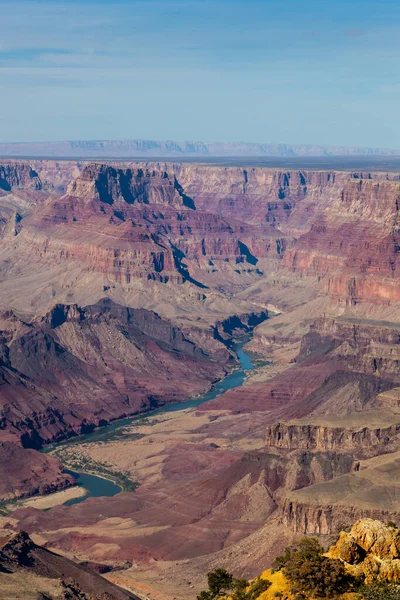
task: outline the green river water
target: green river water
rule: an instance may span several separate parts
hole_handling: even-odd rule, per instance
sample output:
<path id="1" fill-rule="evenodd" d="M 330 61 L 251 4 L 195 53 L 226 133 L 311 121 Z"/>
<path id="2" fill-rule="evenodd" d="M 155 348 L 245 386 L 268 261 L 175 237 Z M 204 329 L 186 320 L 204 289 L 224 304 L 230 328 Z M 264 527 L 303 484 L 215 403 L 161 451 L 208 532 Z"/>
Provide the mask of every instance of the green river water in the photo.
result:
<path id="1" fill-rule="evenodd" d="M 214 399 L 228 390 L 240 387 L 246 379 L 247 372 L 253 369 L 254 365 L 250 356 L 244 351 L 243 347 L 249 340 L 251 336 L 247 335 L 232 342 L 229 348 L 236 353 L 240 363 L 240 367 L 215 384 L 211 390 L 203 396 L 185 401 L 168 405 L 154 411 L 134 417 L 119 420 L 97 430 L 46 448 L 46 452 L 62 446 L 101 441 L 105 442 L 115 436 L 118 431 L 134 423 L 152 416 L 170 412 L 174 412 L 196 407 L 203 403 Z M 68 501 L 65 505 L 69 505 L 85 501 L 88 497 L 113 496 L 121 492 L 122 488 L 112 481 L 95 475 L 68 470 L 76 479 L 77 485 L 82 486 L 89 492 L 86 496 Z"/>

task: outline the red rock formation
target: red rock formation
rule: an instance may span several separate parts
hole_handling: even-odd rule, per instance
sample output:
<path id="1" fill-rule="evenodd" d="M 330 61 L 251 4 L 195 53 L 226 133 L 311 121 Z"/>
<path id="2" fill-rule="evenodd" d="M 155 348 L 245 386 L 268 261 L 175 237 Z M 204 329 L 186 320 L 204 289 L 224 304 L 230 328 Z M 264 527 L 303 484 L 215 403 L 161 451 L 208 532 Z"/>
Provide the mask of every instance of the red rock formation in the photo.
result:
<path id="1" fill-rule="evenodd" d="M 400 184 L 396 181 L 378 181 L 371 179 L 351 179 L 338 192 L 338 197 L 326 206 L 324 212 L 316 216 L 310 230 L 298 239 L 296 243 L 285 256 L 284 263 L 292 268 L 295 272 L 312 273 L 326 278 L 325 287 L 326 292 L 335 297 L 344 298 L 349 304 L 366 301 L 388 304 L 399 301 L 397 252 L 398 242 L 398 216 L 400 193 Z"/>
<path id="2" fill-rule="evenodd" d="M 134 165 L 114 165 L 66 163 L 64 169 L 57 163 L 34 161 L 35 170 L 23 163 L 4 163 L 3 172 L 8 188 L 23 185 L 35 190 L 48 189 L 54 200 L 23 218 L 14 247 L 21 257 L 29 248 L 44 265 L 77 260 L 87 271 L 104 274 L 112 280 L 128 285 L 138 278 L 177 283 L 187 281 L 214 287 L 218 276 L 224 276 L 224 286 L 238 285 L 241 277 L 259 280 L 263 270 L 286 268 L 295 275 L 311 274 L 323 280 L 324 290 L 333 297 L 352 303 L 363 301 L 390 304 L 398 299 L 396 272 L 397 250 L 397 210 L 400 185 L 397 176 L 384 174 L 304 171 L 287 172 L 260 168 L 239 169 L 186 164 L 138 163 Z M 56 197 L 59 189 L 65 189 L 68 177 L 74 177 L 78 173 L 62 199 Z"/>
<path id="3" fill-rule="evenodd" d="M 74 434 L 113 419 L 144 411 L 162 404 L 182 400 L 193 394 L 209 389 L 211 383 L 226 372 L 223 364 L 213 360 L 178 330 L 153 312 L 125 308 L 106 301 L 82 309 L 75 306 L 58 305 L 46 316 L 28 325 L 11 314 L 3 315 L 3 329 L 1 333 L 1 352 L 0 375 L 2 383 L 0 401 L 0 429 L 21 434 L 24 445 L 38 446 L 43 442 Z M 230 355 L 226 352 L 221 363 L 229 363 Z"/>
<path id="4" fill-rule="evenodd" d="M 120 588 L 107 580 L 66 558 L 53 553 L 46 549 L 34 543 L 24 531 L 20 531 L 14 535 L 6 530 L 0 530 L 0 588 L 8 597 L 21 598 L 46 597 L 56 597 L 60 600 L 140 600 L 137 596 Z M 51 589 L 51 596 L 44 592 Z M 54 592 L 58 596 L 53 596 Z"/>
<path id="5" fill-rule="evenodd" d="M 133 559 L 143 561 L 153 557 L 157 559 L 176 560 L 211 553 L 232 545 L 256 531 L 277 508 L 276 494 L 283 488 L 290 490 L 346 473 L 352 469 L 353 461 L 351 456 L 320 453 L 313 455 L 304 452 L 289 458 L 258 452 L 248 453 L 238 459 L 239 452 L 231 453 L 204 447 L 203 452 L 212 454 L 211 467 L 193 468 L 195 461 L 190 454 L 195 448 L 186 445 L 179 456 L 183 463 L 182 468 L 173 478 L 165 472 L 165 480 L 154 485 L 139 487 L 135 494 L 125 494 L 109 499 L 92 500 L 69 508 L 58 507 L 46 513 L 29 509 L 22 509 L 14 513 L 20 525 L 30 532 L 55 530 L 54 523 L 60 528 L 70 527 L 72 514 L 75 524 L 79 523 L 79 527 L 89 526 L 103 519 L 116 517 L 133 519 L 139 526 L 157 528 L 134 538 L 121 536 L 113 554 L 107 555 L 110 560 Z M 94 528 L 90 536 L 75 529 L 58 533 L 45 533 L 51 542 L 67 551 L 85 551 L 89 556 L 95 544 L 107 542 L 102 535 L 97 536 Z M 184 451 L 188 455 L 185 462 Z"/>
<path id="6" fill-rule="evenodd" d="M 53 457 L 42 454 L 32 449 L 25 449 L 15 441 L 0 442 L 0 499 L 3 500 L 33 495 L 50 493 L 73 484 L 73 477 L 64 473 L 63 468 L 59 460 Z"/>
<path id="7" fill-rule="evenodd" d="M 267 427 L 266 440 L 266 446 L 287 450 L 297 449 L 344 452 L 352 451 L 357 457 L 362 456 L 366 457 L 387 452 L 393 451 L 394 444 L 399 442 L 398 438 L 400 433 L 400 423 L 381 427 L 358 426 L 353 427 L 325 425 L 317 424 L 306 424 L 280 422 Z"/>
<path id="8" fill-rule="evenodd" d="M 42 190 L 42 183 L 38 175 L 34 169 L 33 170 L 29 164 L 15 162 L 2 165 L 0 165 L 0 190 L 9 191 L 14 188 L 19 188 L 37 190 Z"/>

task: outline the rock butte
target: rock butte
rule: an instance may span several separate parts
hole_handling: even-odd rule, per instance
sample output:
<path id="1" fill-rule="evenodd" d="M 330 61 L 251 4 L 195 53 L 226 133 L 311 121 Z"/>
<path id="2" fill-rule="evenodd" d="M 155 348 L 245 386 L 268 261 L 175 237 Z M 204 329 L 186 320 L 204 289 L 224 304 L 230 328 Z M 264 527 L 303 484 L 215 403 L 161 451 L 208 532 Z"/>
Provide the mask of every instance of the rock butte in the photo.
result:
<path id="1" fill-rule="evenodd" d="M 0 378 L 0 439 L 6 452 L 26 453 L 25 489 L 11 479 L 2 490 L 3 497 L 32 494 L 38 462 L 50 459 L 35 452 L 38 447 L 119 418 L 202 393 L 237 364 L 225 342 L 238 333 L 255 327 L 250 349 L 264 359 L 241 388 L 231 390 L 191 412 L 142 430 L 142 437 L 79 448 L 87 458 L 106 461 L 110 468 L 126 471 L 141 483 L 137 491 L 43 512 L 32 507 L 14 511 L 12 525 L 39 536 L 47 545 L 78 560 L 104 563 L 114 569 L 129 560 L 134 565 L 118 573 L 118 581 L 132 587 L 147 585 L 162 598 L 193 599 L 202 585 L 200 574 L 215 565 L 226 565 L 240 574 L 254 574 L 296 536 L 306 533 L 329 536 L 335 533 L 336 522 L 351 522 L 362 517 L 399 520 L 398 496 L 400 411 L 399 227 L 400 175 L 393 173 L 294 171 L 171 163 L 101 163 L 3 160 L 0 167 Z M 41 464 L 53 489 L 70 484 L 57 461 Z M 168 591 L 154 574 L 162 572 L 176 582 Z M 195 588 L 181 589 L 188 572 Z M 175 563 L 186 560 L 184 573 Z M 266 321 L 269 311 L 281 313 Z"/>

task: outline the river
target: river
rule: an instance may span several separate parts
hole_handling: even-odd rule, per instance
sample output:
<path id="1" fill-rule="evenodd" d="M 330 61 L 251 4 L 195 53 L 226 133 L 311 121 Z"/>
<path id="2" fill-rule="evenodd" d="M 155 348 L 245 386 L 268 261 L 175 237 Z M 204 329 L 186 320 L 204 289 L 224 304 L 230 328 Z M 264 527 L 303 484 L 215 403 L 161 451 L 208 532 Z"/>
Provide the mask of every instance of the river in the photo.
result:
<path id="1" fill-rule="evenodd" d="M 196 407 L 203 403 L 214 399 L 222 393 L 241 386 L 245 380 L 247 372 L 253 369 L 254 365 L 249 355 L 244 351 L 243 347 L 250 340 L 250 335 L 245 335 L 231 343 L 230 347 L 236 354 L 240 363 L 240 367 L 215 384 L 209 392 L 202 396 L 182 402 L 167 405 L 162 408 L 134 417 L 119 420 L 97 430 L 46 448 L 47 451 L 67 445 L 101 441 L 106 442 L 108 438 L 115 436 L 115 432 L 131 424 L 155 415 L 183 410 Z M 113 496 L 121 492 L 122 488 L 111 481 L 95 475 L 84 473 L 78 473 L 74 471 L 67 471 L 76 477 L 77 486 L 82 486 L 89 492 L 85 496 L 68 501 L 66 505 L 76 504 L 85 500 L 90 497 Z"/>

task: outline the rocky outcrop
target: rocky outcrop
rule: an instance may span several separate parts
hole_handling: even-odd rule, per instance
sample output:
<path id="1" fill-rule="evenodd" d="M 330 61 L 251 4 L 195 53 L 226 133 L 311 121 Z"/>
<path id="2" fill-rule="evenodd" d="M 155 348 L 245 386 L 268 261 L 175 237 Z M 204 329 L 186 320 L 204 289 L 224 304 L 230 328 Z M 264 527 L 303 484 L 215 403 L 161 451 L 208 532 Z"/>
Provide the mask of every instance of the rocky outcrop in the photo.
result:
<path id="1" fill-rule="evenodd" d="M 352 471 L 356 465 L 351 454 L 331 452 L 312 452 L 302 451 L 284 455 L 279 455 L 267 452 L 255 452 L 246 454 L 242 459 L 242 463 L 263 469 L 266 483 L 273 494 L 278 493 L 278 497 L 284 490 L 297 490 L 318 483 L 329 481 L 334 478 Z"/>
<path id="2" fill-rule="evenodd" d="M 88 571 L 81 566 L 68 559 L 53 553 L 34 543 L 25 531 L 14 534 L 0 529 L 0 588 L 8 597 L 29 599 L 38 598 L 53 598 L 57 600 L 139 600 L 136 595 L 120 588 L 98 575 Z"/>
<path id="3" fill-rule="evenodd" d="M 314 358 L 330 355 L 343 362 L 348 371 L 361 373 L 388 380 L 397 380 L 399 375 L 400 355 L 400 329 L 397 323 L 340 317 L 336 318 L 328 318 L 324 317 L 316 320 L 311 324 L 309 332 L 303 337 L 299 356 L 299 360 Z"/>
<path id="4" fill-rule="evenodd" d="M 88 200 L 99 200 L 104 203 L 112 205 L 120 203 L 135 204 L 173 205 L 177 207 L 195 209 L 192 199 L 188 197 L 174 175 L 162 170 L 153 170 L 146 168 L 117 168 L 107 165 L 94 164 L 83 167 L 81 174 L 68 186 L 67 195 Z"/>
<path id="5" fill-rule="evenodd" d="M 341 532 L 337 543 L 329 549 L 328 557 L 339 559 L 345 563 L 347 570 L 355 576 L 363 577 L 368 584 L 374 580 L 400 582 L 400 533 L 395 525 L 385 525 L 381 521 L 365 518 L 354 524 L 349 532 Z"/>
<path id="6" fill-rule="evenodd" d="M 19 188 L 31 190 L 42 190 L 42 183 L 37 173 L 29 164 L 16 162 L 2 165 L 0 165 L 0 190 L 10 191 L 14 188 Z"/>
<path id="7" fill-rule="evenodd" d="M 398 323 L 392 322 L 344 317 L 331 318 L 323 317 L 315 320 L 310 326 L 310 333 L 303 337 L 300 353 L 301 356 L 307 356 L 313 353 L 314 347 L 322 348 L 325 341 L 330 339 L 335 341 L 331 348 L 338 347 L 340 343 L 346 342 L 356 348 L 363 349 L 367 347 L 380 347 L 384 345 L 389 346 L 393 356 L 400 341 L 400 327 Z"/>

